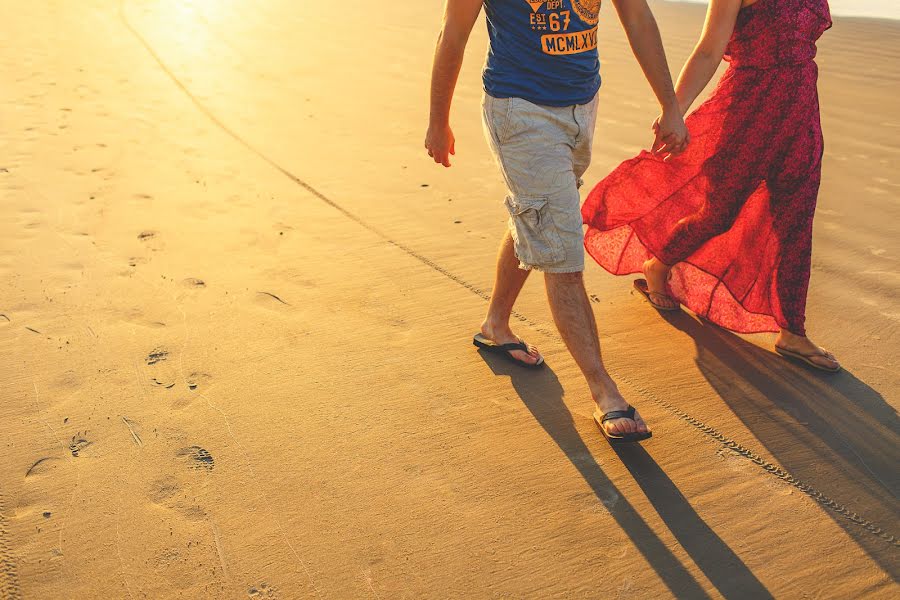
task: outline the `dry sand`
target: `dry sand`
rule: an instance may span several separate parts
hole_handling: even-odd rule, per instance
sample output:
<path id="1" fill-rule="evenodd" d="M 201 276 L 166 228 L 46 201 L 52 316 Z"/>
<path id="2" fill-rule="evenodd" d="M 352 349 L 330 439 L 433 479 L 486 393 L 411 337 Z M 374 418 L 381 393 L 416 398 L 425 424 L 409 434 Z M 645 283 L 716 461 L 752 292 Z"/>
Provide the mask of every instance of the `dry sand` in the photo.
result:
<path id="1" fill-rule="evenodd" d="M 469 341 L 485 311 L 496 245 L 503 230 L 502 184 L 481 135 L 479 70 L 486 42 L 483 24 L 476 26 L 454 107 L 458 155 L 449 171 L 429 163 L 422 150 L 430 59 L 439 18 L 440 1 L 300 3 L 283 0 L 0 1 L 4 53 L 0 61 L 0 314 L 0 443 L 0 594 L 5 598 L 659 598 L 886 598 L 898 595 L 898 431 L 900 119 L 896 97 L 900 75 L 900 24 L 840 18 L 820 44 L 821 92 L 827 147 L 816 232 L 809 323 L 812 336 L 839 355 L 847 371 L 834 377 L 803 370 L 769 352 L 770 336 L 738 338 L 684 314 L 665 320 L 629 292 L 630 284 L 590 265 L 587 277 L 610 370 L 656 431 L 652 442 L 616 454 L 592 424 L 587 389 L 553 329 L 539 277 L 530 280 L 519 305 L 519 333 L 542 348 L 550 368 L 534 374 L 476 354 Z M 655 105 L 607 4 L 600 29 L 605 82 L 590 183 L 645 145 Z M 700 29 L 702 6 L 655 3 L 673 68 L 678 70 Z"/>

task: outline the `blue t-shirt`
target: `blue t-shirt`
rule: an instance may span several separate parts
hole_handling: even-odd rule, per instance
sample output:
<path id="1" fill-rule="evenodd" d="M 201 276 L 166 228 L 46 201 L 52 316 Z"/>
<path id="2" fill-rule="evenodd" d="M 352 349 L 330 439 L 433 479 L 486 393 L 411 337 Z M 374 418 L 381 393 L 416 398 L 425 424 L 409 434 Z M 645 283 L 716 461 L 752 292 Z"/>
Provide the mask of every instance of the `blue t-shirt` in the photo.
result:
<path id="1" fill-rule="evenodd" d="M 485 91 L 495 98 L 519 97 L 536 104 L 551 106 L 563 106 L 589 103 L 600 88 L 599 59 L 597 48 L 597 26 L 601 0 L 484 0 L 490 43 L 483 79 Z"/>

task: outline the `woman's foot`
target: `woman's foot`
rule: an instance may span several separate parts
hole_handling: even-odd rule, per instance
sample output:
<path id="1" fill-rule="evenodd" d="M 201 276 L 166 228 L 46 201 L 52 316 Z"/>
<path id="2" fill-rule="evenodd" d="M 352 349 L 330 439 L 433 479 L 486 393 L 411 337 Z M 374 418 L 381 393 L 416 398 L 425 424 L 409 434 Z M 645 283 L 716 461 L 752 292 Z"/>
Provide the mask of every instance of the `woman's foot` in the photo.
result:
<path id="1" fill-rule="evenodd" d="M 677 308 L 680 304 L 668 295 L 667 284 L 671 268 L 654 257 L 643 263 L 642 271 L 647 282 L 648 291 L 651 301 L 656 305 L 665 309 Z"/>
<path id="2" fill-rule="evenodd" d="M 481 326 L 481 331 L 482 335 L 496 344 L 501 345 L 509 343 L 520 343 L 521 339 L 513 334 L 508 325 L 492 324 L 487 319 Z M 509 353 L 513 358 L 529 365 L 535 365 L 543 358 L 535 346 L 528 344 L 529 351 L 511 350 Z"/>
<path id="3" fill-rule="evenodd" d="M 831 353 L 815 344 L 807 337 L 794 334 L 786 330 L 782 330 L 778 336 L 775 342 L 776 347 L 802 356 L 806 360 L 816 366 L 825 370 L 834 371 L 840 369 L 840 364 Z"/>

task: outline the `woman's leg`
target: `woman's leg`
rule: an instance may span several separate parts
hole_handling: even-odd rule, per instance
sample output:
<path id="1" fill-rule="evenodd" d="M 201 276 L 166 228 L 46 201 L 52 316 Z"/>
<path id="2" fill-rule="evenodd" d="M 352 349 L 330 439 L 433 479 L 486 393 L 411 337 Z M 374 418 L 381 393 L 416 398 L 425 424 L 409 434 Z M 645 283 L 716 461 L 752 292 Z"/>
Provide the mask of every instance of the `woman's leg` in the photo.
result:
<path id="1" fill-rule="evenodd" d="M 677 302 L 667 296 L 666 286 L 672 266 L 686 259 L 709 240 L 729 230 L 733 225 L 745 202 L 760 183 L 762 178 L 746 178 L 734 181 L 734 172 L 725 172 L 725 168 L 717 169 L 715 163 L 710 163 L 711 177 L 720 179 L 709 192 L 704 205 L 698 212 L 680 220 L 673 229 L 659 254 L 644 263 L 643 270 L 649 289 L 654 295 L 653 301 L 664 306 L 677 306 Z"/>
<path id="2" fill-rule="evenodd" d="M 809 356 L 812 361 L 826 368 L 832 369 L 839 366 L 838 361 L 829 353 L 806 337 L 805 314 L 811 267 L 812 227 L 820 180 L 818 167 L 812 176 L 802 182 L 771 183 L 773 223 L 779 246 L 779 257 L 776 274 L 776 286 L 780 315 L 776 315 L 782 328 L 775 342 L 777 346 Z"/>

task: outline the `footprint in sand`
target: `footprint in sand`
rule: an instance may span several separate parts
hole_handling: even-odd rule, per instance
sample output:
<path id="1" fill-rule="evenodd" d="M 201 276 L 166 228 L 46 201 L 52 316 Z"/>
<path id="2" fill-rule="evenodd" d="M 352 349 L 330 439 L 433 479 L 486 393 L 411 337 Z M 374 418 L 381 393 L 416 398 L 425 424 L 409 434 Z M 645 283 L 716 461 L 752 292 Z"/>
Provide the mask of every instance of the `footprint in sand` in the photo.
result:
<path id="1" fill-rule="evenodd" d="M 169 475 L 152 482 L 148 491 L 148 495 L 151 501 L 156 504 L 162 504 L 173 497 L 180 492 L 181 486 L 179 482 L 174 476 Z"/>
<path id="2" fill-rule="evenodd" d="M 248 590 L 248 597 L 252 599 L 278 598 L 277 591 L 275 587 L 264 582 L 257 585 L 251 586 Z"/>
<path id="3" fill-rule="evenodd" d="M 146 247 L 153 251 L 157 251 L 162 249 L 162 242 L 158 232 L 151 230 L 145 230 L 137 235 L 138 240 L 144 243 Z"/>
<path id="4" fill-rule="evenodd" d="M 196 398 L 189 396 L 181 396 L 172 402 L 170 406 L 172 410 L 182 410 L 192 405 Z"/>
<path id="5" fill-rule="evenodd" d="M 145 360 L 148 365 L 153 365 L 159 362 L 167 360 L 169 353 L 165 348 L 159 347 L 149 353 Z"/>
<path id="6" fill-rule="evenodd" d="M 151 351 L 145 358 L 145 363 L 150 367 L 149 371 L 151 375 L 150 381 L 154 386 L 169 389 L 174 388 L 178 380 L 176 368 L 162 363 L 167 363 L 169 356 L 169 350 L 160 346 Z"/>
<path id="7" fill-rule="evenodd" d="M 181 281 L 181 285 L 188 288 L 205 288 L 206 284 L 204 280 L 196 278 L 187 278 Z"/>
<path id="8" fill-rule="evenodd" d="M 213 456 L 205 449 L 199 446 L 191 446 L 180 449 L 175 455 L 186 461 L 190 469 L 199 470 L 212 471 L 215 465 Z"/>
<path id="9" fill-rule="evenodd" d="M 185 379 L 189 389 L 193 391 L 207 384 L 212 380 L 212 376 L 206 373 L 196 371 L 189 374 Z"/>
<path id="10" fill-rule="evenodd" d="M 83 433 L 79 432 L 72 437 L 69 449 L 73 457 L 79 457 L 81 452 L 93 443 L 86 439 L 87 431 Z"/>
<path id="11" fill-rule="evenodd" d="M 204 520 L 208 518 L 208 512 L 196 503 L 196 498 L 192 497 L 191 489 L 185 489 L 174 476 L 169 475 L 153 482 L 148 491 L 148 496 L 154 504 L 176 511 L 186 520 L 195 522 Z"/>

